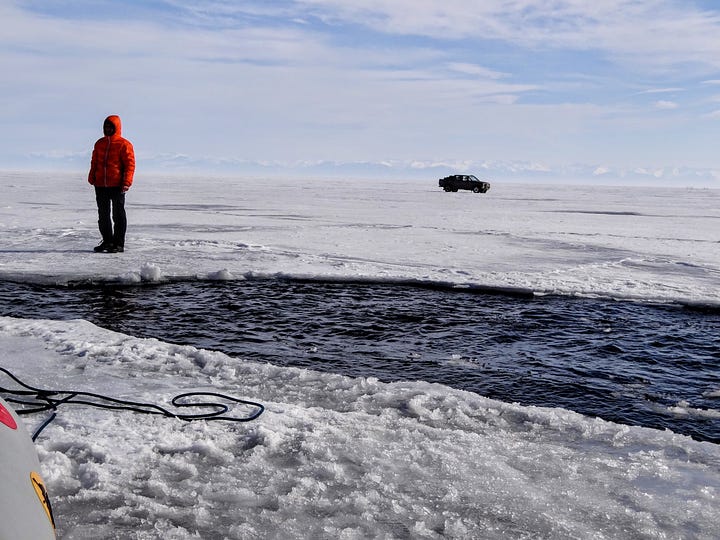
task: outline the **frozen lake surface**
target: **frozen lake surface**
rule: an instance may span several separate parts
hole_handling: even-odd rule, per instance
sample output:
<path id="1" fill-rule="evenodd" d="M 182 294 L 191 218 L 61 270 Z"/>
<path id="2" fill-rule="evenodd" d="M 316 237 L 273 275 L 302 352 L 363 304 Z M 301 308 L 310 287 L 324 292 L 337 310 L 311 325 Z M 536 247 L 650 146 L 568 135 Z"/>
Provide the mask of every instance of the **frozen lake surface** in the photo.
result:
<path id="1" fill-rule="evenodd" d="M 7 175 L 0 177 L 3 194 L 0 223 L 4 246 L 0 250 L 0 278 L 49 283 L 161 281 L 165 279 L 221 279 L 276 275 L 449 283 L 459 286 L 507 287 L 538 292 L 628 299 L 720 304 L 720 214 L 720 190 L 494 184 L 489 194 L 443 193 L 432 179 L 426 183 L 394 181 L 233 179 L 229 178 L 140 178 L 128 196 L 129 228 L 126 253 L 119 257 L 95 257 L 88 251 L 99 242 L 94 194 L 82 175 Z"/>
<path id="2" fill-rule="evenodd" d="M 512 291 L 491 320 L 499 331 L 492 351 L 457 337 L 445 347 L 421 332 L 405 363 L 405 370 L 427 358 L 445 358 L 439 370 L 489 375 L 518 359 L 554 358 L 547 350 L 533 348 L 532 332 L 562 325 L 557 306 L 535 327 L 505 306 L 518 299 L 531 311 L 547 301 L 582 307 L 593 331 L 636 342 L 647 358 L 643 364 L 629 347 L 607 348 L 594 382 L 616 388 L 624 383 L 613 370 L 622 365 L 630 401 L 655 410 L 658 418 L 681 418 L 692 428 L 717 430 L 720 395 L 716 348 L 710 341 L 720 303 L 719 190 L 494 185 L 487 195 L 443 193 L 435 183 L 139 177 L 128 197 L 129 227 L 126 254 L 98 255 L 90 250 L 98 242 L 93 194 L 82 175 L 1 174 L 0 179 L 0 278 L 7 287 L 56 286 L 80 303 L 84 287 L 143 285 L 124 290 L 123 302 L 108 301 L 103 319 L 50 320 L 56 313 L 41 297 L 5 298 L 0 305 L 0 356 L 3 366 L 35 386 L 100 392 L 115 397 L 163 403 L 184 390 L 210 390 L 258 401 L 267 407 L 262 417 L 248 424 L 196 423 L 67 405 L 36 442 L 63 538 L 715 538 L 720 510 L 720 446 L 679 433 L 599 419 L 559 406 L 534 407 L 427 380 L 382 381 L 378 376 L 354 376 L 312 367 L 313 347 L 350 366 L 360 343 L 372 357 L 398 335 L 377 327 L 351 328 L 344 338 L 337 319 L 377 315 L 376 291 L 347 303 L 329 293 L 329 282 L 338 281 L 344 294 L 361 294 L 364 286 L 404 292 L 391 305 L 425 305 L 405 313 L 414 328 L 433 317 L 446 322 L 450 290 L 428 299 L 409 286 Z M 211 343 L 202 326 L 227 324 L 231 310 L 259 309 L 287 325 L 285 332 L 249 333 L 257 340 L 227 354 Z M 280 298 L 257 289 L 252 303 L 236 292 L 244 281 L 275 283 L 286 278 L 323 282 L 311 317 L 292 305 L 311 293 Z M 158 318 L 183 317 L 163 295 L 170 286 L 188 286 L 186 304 L 198 303 L 193 333 L 167 341 L 148 336 Z M 693 399 L 651 390 L 641 399 L 642 372 L 654 365 L 670 371 L 665 384 L 696 389 Z M 697 349 L 708 335 L 703 362 L 664 355 L 677 335 Z M 624 312 L 626 301 L 655 306 L 656 320 L 638 322 Z M 596 354 L 575 334 L 562 352 L 573 361 Z M 132 296 L 153 291 L 160 309 L 133 308 Z M 204 302 L 194 286 L 224 292 L 225 307 Z M 594 301 L 620 301 L 611 318 L 594 311 Z M 556 380 L 552 365 L 533 365 L 550 390 Z M 149 332 L 113 331 L 115 321 L 133 322 Z M 35 303 L 35 315 L 7 316 L 22 303 Z M 593 301 L 554 298 L 527 299 L 529 294 L 585 297 Z M 502 344 L 502 338 L 526 333 L 526 340 Z M 301 322 L 315 333 L 289 334 Z M 27 416 L 31 430 L 42 419 Z M 486 303 L 494 296 L 469 295 Z"/>

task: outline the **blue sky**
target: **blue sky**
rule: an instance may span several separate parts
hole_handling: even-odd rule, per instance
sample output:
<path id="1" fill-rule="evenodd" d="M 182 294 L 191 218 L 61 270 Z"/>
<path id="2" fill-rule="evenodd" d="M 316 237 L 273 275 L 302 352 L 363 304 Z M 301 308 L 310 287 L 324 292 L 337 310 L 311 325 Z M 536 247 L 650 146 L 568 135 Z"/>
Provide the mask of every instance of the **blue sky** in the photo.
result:
<path id="1" fill-rule="evenodd" d="M 211 170 L 308 174 L 326 171 L 415 176 L 465 170 L 489 177 L 612 180 L 720 185 L 720 2 L 683 0 L 466 0 L 106 1 L 0 1 L 0 68 L 6 75 L 0 85 L 1 168 L 83 167 L 106 114 L 119 114 L 144 170 Z"/>

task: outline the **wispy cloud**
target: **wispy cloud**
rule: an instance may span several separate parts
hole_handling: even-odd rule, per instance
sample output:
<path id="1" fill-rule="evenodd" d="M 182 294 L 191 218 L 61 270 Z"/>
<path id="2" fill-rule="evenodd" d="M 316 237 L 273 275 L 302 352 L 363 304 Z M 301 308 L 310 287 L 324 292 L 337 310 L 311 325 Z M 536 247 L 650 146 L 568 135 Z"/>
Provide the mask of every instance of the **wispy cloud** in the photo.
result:
<path id="1" fill-rule="evenodd" d="M 693 62 L 714 69 L 720 66 L 720 17 L 716 11 L 702 10 L 686 2 L 667 0 L 606 0 L 602 2 L 588 2 L 584 0 L 561 0 L 550 2 L 542 0 L 487 0 L 469 7 L 466 0 L 422 1 L 408 0 L 298 0 L 297 4 L 317 9 L 321 7 L 336 20 L 348 23 L 359 23 L 386 33 L 421 35 L 445 40 L 474 39 L 500 40 L 521 46 L 603 51 L 613 56 L 616 61 L 632 61 L 640 64 L 668 69 Z"/>
<path id="2" fill-rule="evenodd" d="M 674 88 L 662 88 L 648 89 L 637 93 L 637 95 L 650 94 L 676 93 L 684 91 L 683 88 L 676 87 Z"/>
<path id="3" fill-rule="evenodd" d="M 484 79 L 491 79 L 496 80 L 508 77 L 508 73 L 501 72 L 486 68 L 480 65 L 460 62 L 452 62 L 447 65 L 449 69 L 456 72 Z"/>

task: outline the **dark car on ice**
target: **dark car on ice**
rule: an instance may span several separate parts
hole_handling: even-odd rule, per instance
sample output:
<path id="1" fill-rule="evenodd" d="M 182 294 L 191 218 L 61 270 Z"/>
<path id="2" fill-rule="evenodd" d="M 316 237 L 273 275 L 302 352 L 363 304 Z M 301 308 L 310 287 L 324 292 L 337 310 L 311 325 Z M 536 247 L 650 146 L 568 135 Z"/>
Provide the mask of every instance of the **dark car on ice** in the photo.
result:
<path id="1" fill-rule="evenodd" d="M 445 192 L 456 192 L 461 189 L 466 190 L 470 190 L 476 193 L 485 193 L 490 189 L 490 185 L 488 182 L 482 181 L 473 175 L 462 175 L 458 174 L 445 177 L 439 180 L 439 186 L 443 188 Z"/>

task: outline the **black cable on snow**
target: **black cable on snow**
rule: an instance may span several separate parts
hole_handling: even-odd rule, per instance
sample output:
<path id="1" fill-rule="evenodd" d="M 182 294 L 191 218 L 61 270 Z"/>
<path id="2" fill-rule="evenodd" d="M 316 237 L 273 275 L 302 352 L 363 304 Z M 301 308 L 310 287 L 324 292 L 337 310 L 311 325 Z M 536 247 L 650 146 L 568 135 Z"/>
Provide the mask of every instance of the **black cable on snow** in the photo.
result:
<path id="1" fill-rule="evenodd" d="M 198 391 L 178 394 L 172 398 L 171 403 L 175 408 L 194 408 L 201 412 L 189 413 L 175 413 L 157 404 L 119 399 L 95 393 L 70 390 L 51 390 L 36 388 L 22 381 L 7 369 L 0 367 L 0 371 L 14 381 L 19 388 L 10 389 L 0 386 L 0 394 L 9 403 L 23 406 L 15 411 L 19 415 L 24 415 L 48 411 L 52 411 L 51 415 L 40 426 L 32 436 L 33 442 L 55 418 L 58 407 L 62 405 L 83 405 L 110 410 L 122 410 L 145 414 L 160 415 L 185 421 L 212 420 L 220 420 L 234 422 L 248 422 L 257 419 L 264 411 L 264 406 L 259 403 L 219 393 Z M 244 417 L 228 414 L 233 404 L 248 406 L 256 409 Z M 213 398 L 211 401 L 191 398 Z"/>

